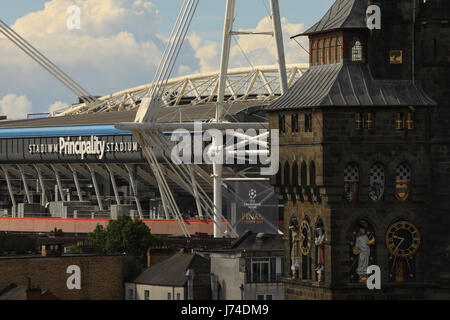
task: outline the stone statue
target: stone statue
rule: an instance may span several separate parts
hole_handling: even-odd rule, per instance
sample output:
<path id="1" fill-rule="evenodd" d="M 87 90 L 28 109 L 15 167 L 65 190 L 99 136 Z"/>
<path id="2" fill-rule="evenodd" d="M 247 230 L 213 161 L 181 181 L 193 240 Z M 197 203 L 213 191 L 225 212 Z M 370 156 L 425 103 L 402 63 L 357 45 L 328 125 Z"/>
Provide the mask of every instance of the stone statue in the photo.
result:
<path id="1" fill-rule="evenodd" d="M 299 243 L 300 239 L 299 234 L 299 228 L 297 224 L 291 224 L 289 227 L 291 233 L 292 245 L 290 254 L 291 262 L 292 279 L 294 279 L 297 277 L 297 273 L 299 268 L 299 250 L 300 252 Z"/>
<path id="2" fill-rule="evenodd" d="M 316 228 L 315 243 L 315 244 L 317 248 L 317 253 L 318 258 L 316 272 L 318 277 L 318 281 L 321 282 L 323 281 L 323 277 L 325 265 L 325 250 L 324 246 L 325 236 L 325 232 L 323 227 L 318 227 L 320 228 Z"/>
<path id="3" fill-rule="evenodd" d="M 353 249 L 353 254 L 358 255 L 358 265 L 356 271 L 360 278 L 360 282 L 364 282 L 367 281 L 367 269 L 369 265 L 370 255 L 370 245 L 373 245 L 375 243 L 375 239 L 373 236 L 370 240 L 365 228 L 361 227 L 357 235 L 355 245 Z"/>

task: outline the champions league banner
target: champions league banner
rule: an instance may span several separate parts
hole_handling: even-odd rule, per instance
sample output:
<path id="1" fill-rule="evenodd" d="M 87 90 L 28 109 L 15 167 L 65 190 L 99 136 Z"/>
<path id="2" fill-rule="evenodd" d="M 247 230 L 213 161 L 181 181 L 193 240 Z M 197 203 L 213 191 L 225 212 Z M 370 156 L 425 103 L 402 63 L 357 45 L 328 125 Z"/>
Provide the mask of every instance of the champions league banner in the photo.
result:
<path id="1" fill-rule="evenodd" d="M 278 203 L 278 198 L 272 186 L 268 182 L 250 181 L 236 181 L 230 184 L 231 190 L 230 190 L 234 197 L 234 200 L 228 208 L 230 220 L 239 235 L 248 230 L 258 233 L 278 234 L 278 215 L 279 210 Z"/>

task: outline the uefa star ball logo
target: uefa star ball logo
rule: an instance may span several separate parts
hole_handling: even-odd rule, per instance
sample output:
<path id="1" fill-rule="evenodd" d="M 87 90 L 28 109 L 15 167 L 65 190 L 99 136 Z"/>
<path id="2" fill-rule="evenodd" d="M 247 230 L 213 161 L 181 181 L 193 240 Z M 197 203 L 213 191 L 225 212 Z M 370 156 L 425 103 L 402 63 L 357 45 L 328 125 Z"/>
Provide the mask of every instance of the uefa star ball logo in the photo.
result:
<path id="1" fill-rule="evenodd" d="M 249 198 L 253 200 L 256 198 L 257 193 L 255 189 L 250 189 L 249 192 Z"/>

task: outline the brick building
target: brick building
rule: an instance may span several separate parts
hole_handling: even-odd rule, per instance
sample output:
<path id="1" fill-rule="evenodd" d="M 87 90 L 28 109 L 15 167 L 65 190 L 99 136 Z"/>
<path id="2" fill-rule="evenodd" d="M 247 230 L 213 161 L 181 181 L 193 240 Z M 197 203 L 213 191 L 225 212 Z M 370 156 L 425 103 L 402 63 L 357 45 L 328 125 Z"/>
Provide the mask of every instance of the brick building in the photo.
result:
<path id="1" fill-rule="evenodd" d="M 69 255 L 45 257 L 35 255 L 33 256 L 0 256 L 0 292 L 6 288 L 30 288 L 43 290 L 44 292 L 48 291 L 58 298 L 64 300 L 119 300 L 123 299 L 123 255 L 110 255 L 106 256 L 92 255 Z M 68 289 L 67 283 L 68 279 L 74 272 L 67 273 L 68 267 L 74 265 L 80 268 L 81 289 Z"/>
<path id="2" fill-rule="evenodd" d="M 300 36 L 308 36 L 310 43 L 310 69 L 279 99 L 268 107 L 270 127 L 280 129 L 280 170 L 272 180 L 280 199 L 285 203 L 285 250 L 286 262 L 284 270 L 287 299 L 398 298 L 402 299 L 450 298 L 449 247 L 449 148 L 449 44 L 450 40 L 449 17 L 449 1 L 439 0 L 417 1 L 405 0 L 337 0 L 322 19 Z M 381 8 L 381 29 L 368 30 L 365 11 L 373 3 Z M 368 265 L 378 265 L 381 270 L 381 290 L 368 290 L 366 286 Z"/>

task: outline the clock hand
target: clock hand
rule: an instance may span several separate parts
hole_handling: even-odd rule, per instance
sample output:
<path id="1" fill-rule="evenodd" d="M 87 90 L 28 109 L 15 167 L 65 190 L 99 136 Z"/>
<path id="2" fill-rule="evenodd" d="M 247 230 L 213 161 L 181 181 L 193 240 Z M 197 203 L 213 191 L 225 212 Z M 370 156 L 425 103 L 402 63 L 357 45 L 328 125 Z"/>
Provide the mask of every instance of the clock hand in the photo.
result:
<path id="1" fill-rule="evenodd" d="M 399 244 L 395 247 L 394 252 L 398 251 L 398 250 L 400 246 L 405 240 L 405 238 L 397 236 L 394 235 L 393 238 L 396 239 L 400 239 L 400 240 Z"/>

